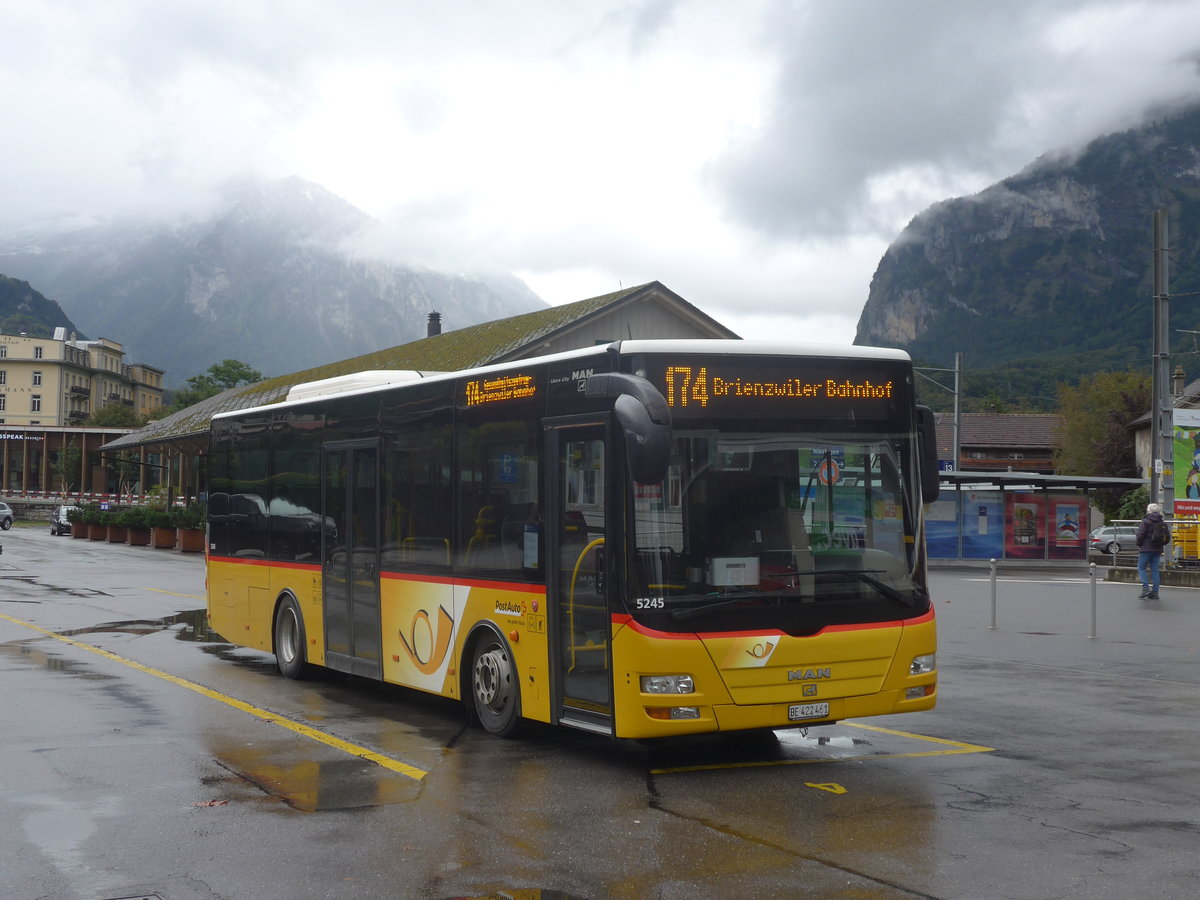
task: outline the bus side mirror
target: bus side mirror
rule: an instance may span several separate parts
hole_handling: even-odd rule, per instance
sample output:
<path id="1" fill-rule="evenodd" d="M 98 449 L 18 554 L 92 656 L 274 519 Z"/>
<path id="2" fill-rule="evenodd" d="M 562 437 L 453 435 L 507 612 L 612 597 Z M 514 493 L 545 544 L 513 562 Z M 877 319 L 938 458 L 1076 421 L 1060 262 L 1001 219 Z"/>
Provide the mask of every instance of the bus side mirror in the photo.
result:
<path id="1" fill-rule="evenodd" d="M 588 377 L 585 396 L 596 398 L 614 398 L 613 411 L 624 433 L 627 459 L 632 477 L 637 483 L 648 484 L 660 482 L 666 475 L 670 456 L 671 417 L 665 398 L 652 384 L 643 378 L 625 373 L 600 373 Z"/>
<path id="2" fill-rule="evenodd" d="M 937 446 L 935 413 L 928 406 L 917 406 L 919 458 L 922 498 L 924 504 L 936 501 L 940 493 L 940 478 Z"/>

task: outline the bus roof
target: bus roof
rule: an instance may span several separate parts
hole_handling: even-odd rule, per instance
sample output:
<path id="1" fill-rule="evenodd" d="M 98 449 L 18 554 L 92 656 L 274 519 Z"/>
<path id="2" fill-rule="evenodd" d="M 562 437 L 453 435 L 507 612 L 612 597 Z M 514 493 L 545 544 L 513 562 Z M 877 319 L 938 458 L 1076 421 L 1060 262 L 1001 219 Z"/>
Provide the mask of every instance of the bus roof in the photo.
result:
<path id="1" fill-rule="evenodd" d="M 672 339 L 650 340 L 632 339 L 534 357 L 529 357 L 462 370 L 445 372 L 420 372 L 412 370 L 373 370 L 293 385 L 284 401 L 261 406 L 219 413 L 212 418 L 218 419 L 289 407 L 324 397 L 343 397 L 383 390 L 395 385 L 419 380 L 438 381 L 507 370 L 517 366 L 577 359 L 615 350 L 622 356 L 654 353 L 795 356 L 906 361 L 911 359 L 906 352 L 898 349 L 822 343 L 806 343 L 782 341 L 708 339 Z"/>

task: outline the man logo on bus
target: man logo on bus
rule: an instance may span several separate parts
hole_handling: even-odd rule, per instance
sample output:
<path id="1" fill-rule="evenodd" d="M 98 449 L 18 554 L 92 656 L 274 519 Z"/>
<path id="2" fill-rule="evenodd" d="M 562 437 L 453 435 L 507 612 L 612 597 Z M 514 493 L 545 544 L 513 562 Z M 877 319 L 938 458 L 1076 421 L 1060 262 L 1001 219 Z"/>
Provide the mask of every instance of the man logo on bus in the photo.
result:
<path id="1" fill-rule="evenodd" d="M 428 675 L 434 674 L 441 666 L 445 660 L 450 646 L 454 623 L 449 613 L 439 605 L 438 610 L 438 621 L 436 629 L 431 623 L 429 613 L 423 609 L 417 610 L 413 617 L 407 638 L 403 632 L 399 632 L 398 636 L 409 658 L 416 669 L 423 674 Z M 418 651 L 419 647 L 429 647 L 429 655 L 427 659 L 422 659 Z"/>
<path id="2" fill-rule="evenodd" d="M 788 681 L 805 680 L 812 680 L 832 677 L 831 668 L 827 667 L 820 667 L 818 668 L 796 669 L 788 671 Z"/>

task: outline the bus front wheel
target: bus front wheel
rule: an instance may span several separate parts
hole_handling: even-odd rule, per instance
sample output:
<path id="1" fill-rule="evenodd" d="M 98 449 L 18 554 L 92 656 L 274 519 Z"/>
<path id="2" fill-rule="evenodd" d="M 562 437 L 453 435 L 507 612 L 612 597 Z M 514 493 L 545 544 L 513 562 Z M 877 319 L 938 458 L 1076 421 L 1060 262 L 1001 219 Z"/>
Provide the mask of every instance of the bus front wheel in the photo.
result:
<path id="1" fill-rule="evenodd" d="M 483 728 L 490 733 L 499 736 L 508 736 L 514 733 L 519 719 L 519 691 L 515 667 L 510 650 L 501 639 L 493 635 L 488 635 L 477 642 L 474 649 L 471 674 L 471 691 L 476 714 Z"/>
<path id="2" fill-rule="evenodd" d="M 296 679 L 304 677 L 309 669 L 306 659 L 306 643 L 303 619 L 295 598 L 287 597 L 280 605 L 276 615 L 274 630 L 274 643 L 277 666 L 281 674 L 287 678 Z"/>

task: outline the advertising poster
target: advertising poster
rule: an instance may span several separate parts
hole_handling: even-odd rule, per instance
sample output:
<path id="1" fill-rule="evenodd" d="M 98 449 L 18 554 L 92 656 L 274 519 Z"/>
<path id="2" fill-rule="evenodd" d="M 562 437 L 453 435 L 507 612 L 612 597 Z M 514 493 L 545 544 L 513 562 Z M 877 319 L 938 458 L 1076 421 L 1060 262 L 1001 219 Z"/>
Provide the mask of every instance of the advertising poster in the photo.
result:
<path id="1" fill-rule="evenodd" d="M 964 493 L 961 519 L 962 559 L 981 559 L 1002 558 L 1004 550 L 1004 514 L 1003 495 L 998 491 L 972 491 Z"/>
<path id="2" fill-rule="evenodd" d="M 958 559 L 958 492 L 943 489 L 940 498 L 928 507 L 925 521 L 927 553 L 931 559 Z"/>
<path id="3" fill-rule="evenodd" d="M 1200 514 L 1200 410 L 1190 409 L 1174 409 L 1173 414 L 1173 479 L 1174 513 L 1178 515 L 1189 515 Z"/>
<path id="4" fill-rule="evenodd" d="M 1038 559 L 1046 558 L 1047 545 L 1046 541 L 1045 500 L 1043 496 L 1027 492 L 1005 494 L 1007 509 L 1005 543 L 1005 555 L 1009 558 Z"/>
<path id="5" fill-rule="evenodd" d="M 1081 522 L 1086 521 L 1086 511 L 1081 497 L 1068 495 L 1051 495 L 1048 499 L 1050 511 L 1052 530 L 1050 537 L 1049 557 L 1055 559 L 1086 559 L 1086 536 Z"/>

